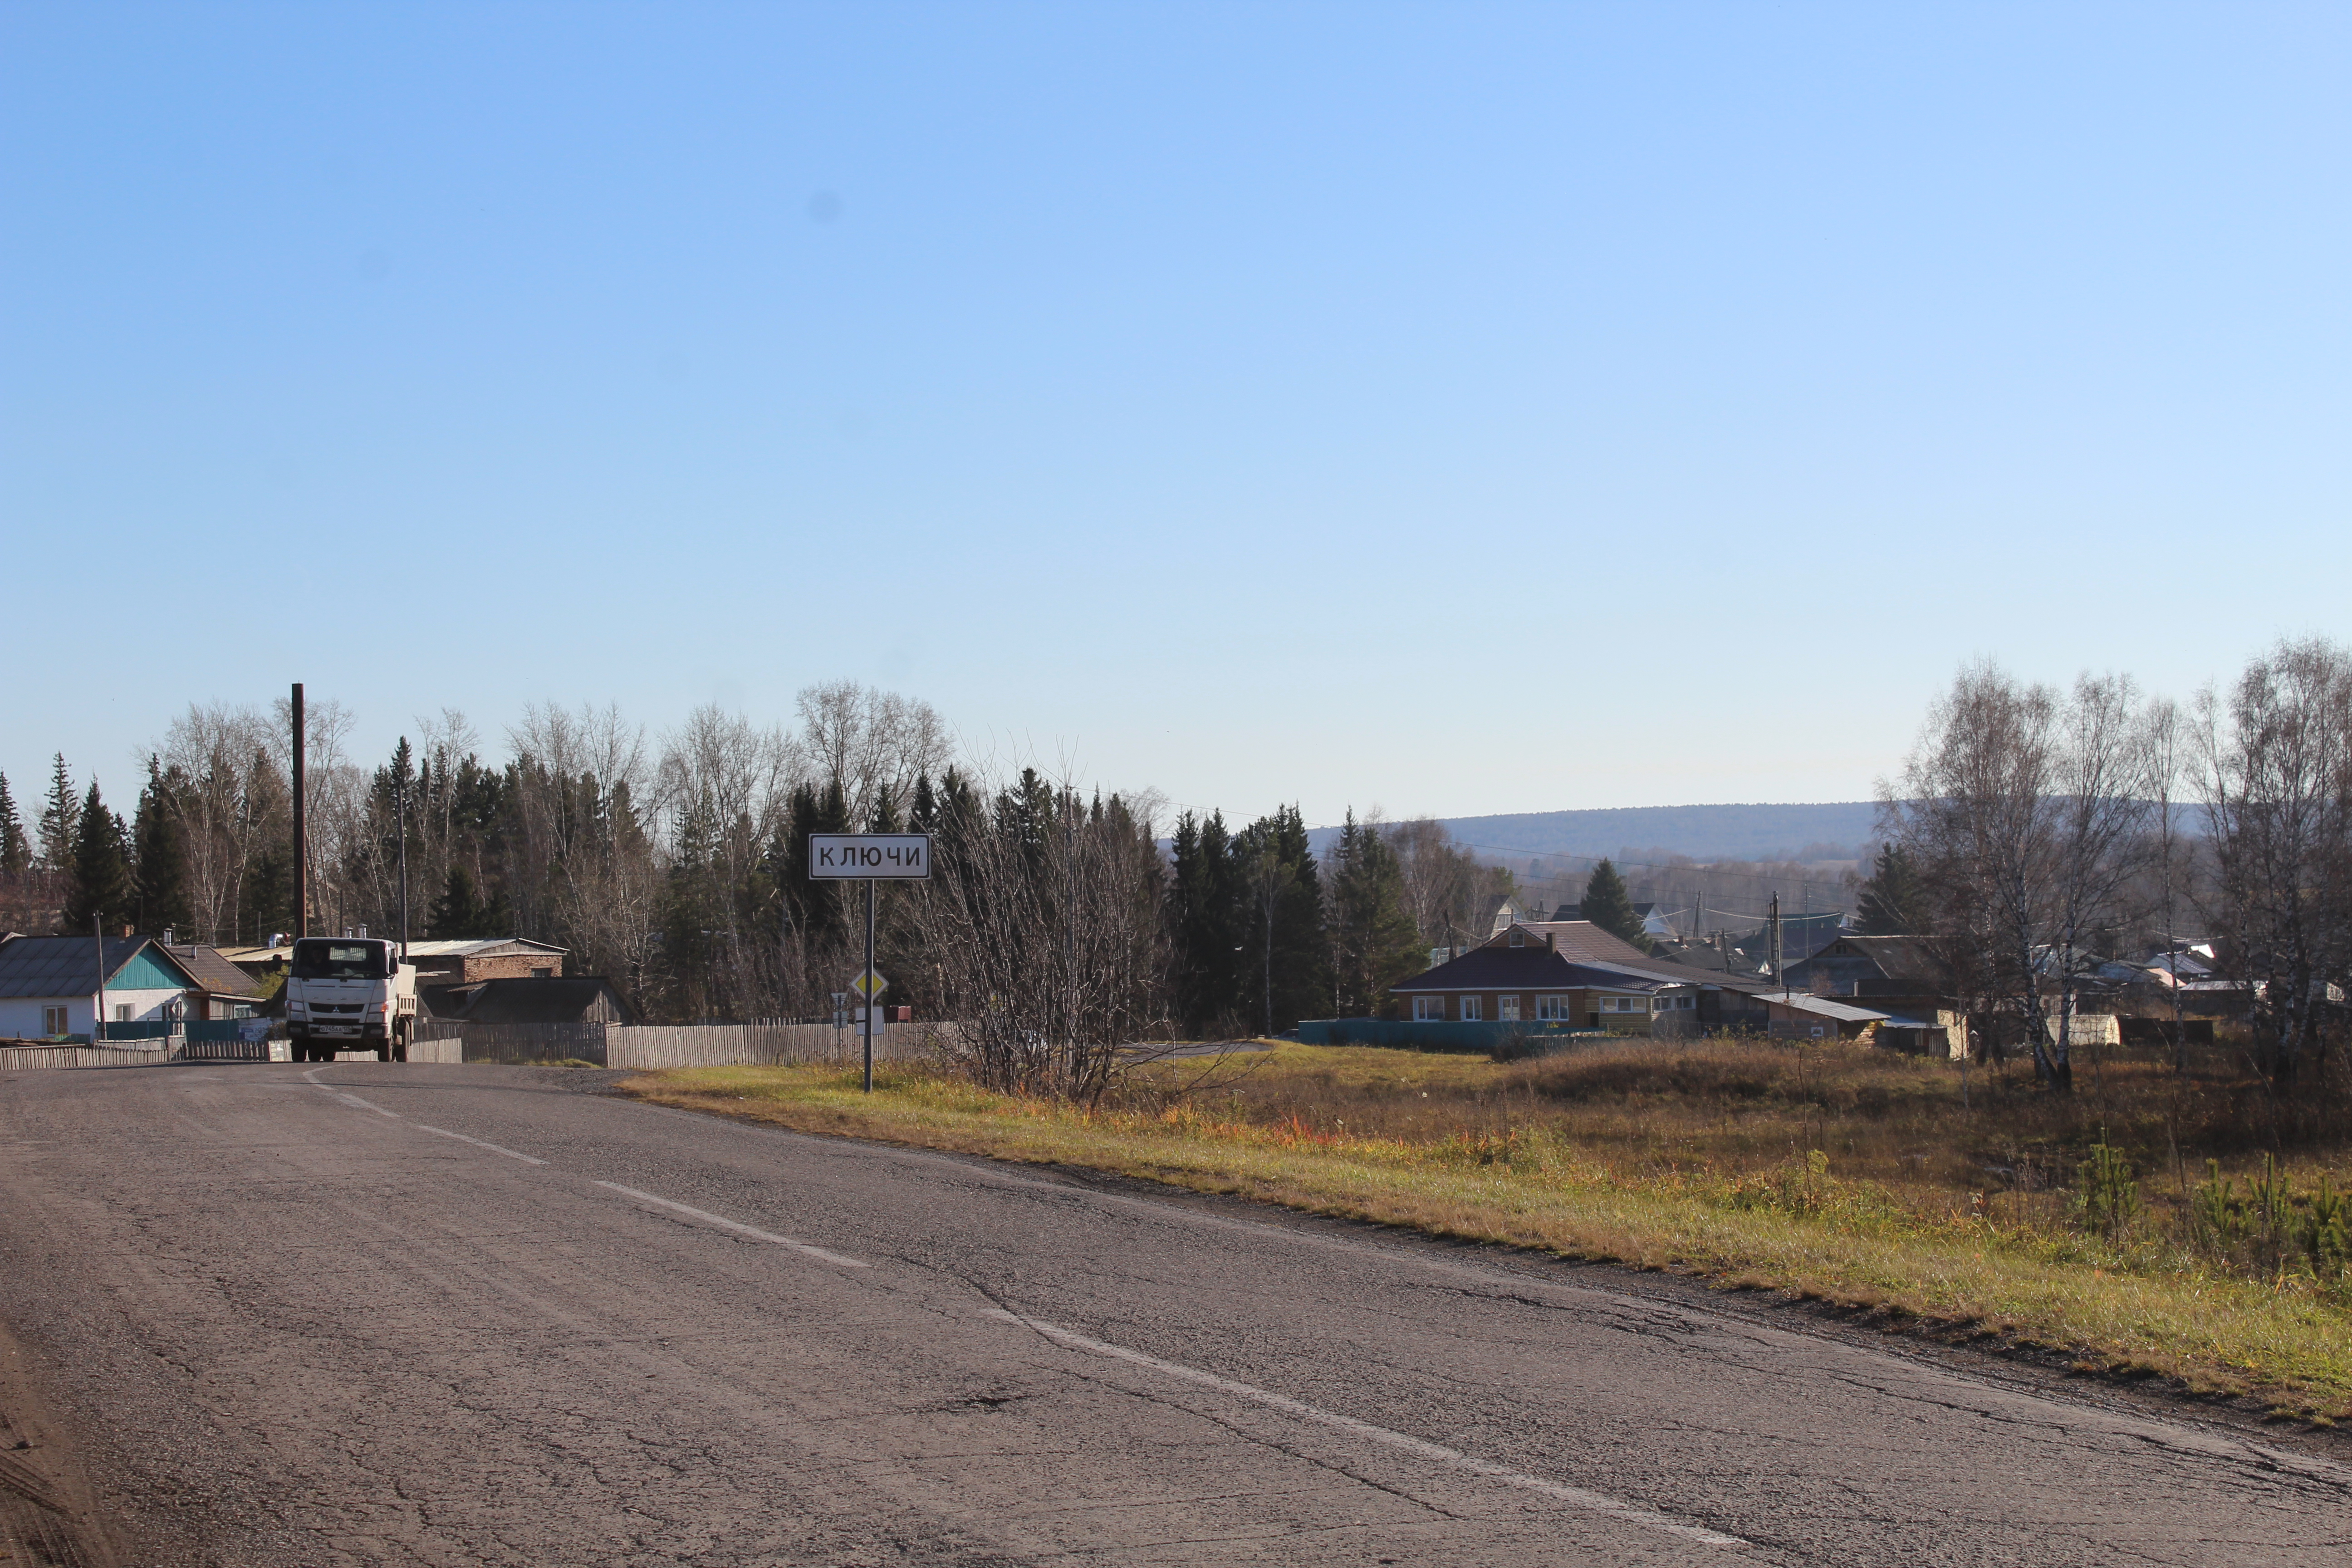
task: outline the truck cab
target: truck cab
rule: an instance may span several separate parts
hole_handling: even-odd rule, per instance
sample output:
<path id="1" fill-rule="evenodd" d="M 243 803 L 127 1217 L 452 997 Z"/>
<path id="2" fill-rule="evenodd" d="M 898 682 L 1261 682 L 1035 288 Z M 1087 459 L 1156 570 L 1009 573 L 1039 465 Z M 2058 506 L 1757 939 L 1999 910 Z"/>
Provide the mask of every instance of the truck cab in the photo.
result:
<path id="1" fill-rule="evenodd" d="M 286 984 L 287 1015 L 293 1058 L 299 1061 L 331 1061 L 341 1050 L 373 1050 L 381 1061 L 405 1061 L 416 1013 L 416 973 L 414 965 L 402 962 L 398 942 L 364 937 L 304 938 L 295 942 Z"/>

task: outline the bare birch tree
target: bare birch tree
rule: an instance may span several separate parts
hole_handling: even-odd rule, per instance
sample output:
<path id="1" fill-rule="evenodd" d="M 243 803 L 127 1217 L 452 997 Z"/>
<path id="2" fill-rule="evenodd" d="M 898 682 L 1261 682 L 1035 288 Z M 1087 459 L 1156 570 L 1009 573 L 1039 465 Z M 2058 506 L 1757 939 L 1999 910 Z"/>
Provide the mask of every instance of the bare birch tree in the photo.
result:
<path id="1" fill-rule="evenodd" d="M 2197 749 L 2218 879 L 2218 914 L 2239 972 L 2260 983 L 2254 1015 L 2273 1080 L 2289 1089 L 2326 1045 L 2325 1026 L 2342 1013 L 2329 988 L 2340 994 L 2352 969 L 2352 655 L 2335 644 L 2315 638 L 2284 643 L 2252 662 L 2225 699 L 2210 690 L 2198 702 Z"/>

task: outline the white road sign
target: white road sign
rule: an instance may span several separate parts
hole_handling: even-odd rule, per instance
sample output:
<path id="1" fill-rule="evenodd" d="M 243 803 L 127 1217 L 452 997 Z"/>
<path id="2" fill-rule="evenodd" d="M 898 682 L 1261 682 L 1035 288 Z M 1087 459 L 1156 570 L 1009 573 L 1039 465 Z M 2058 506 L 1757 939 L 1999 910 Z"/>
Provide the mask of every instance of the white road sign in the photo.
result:
<path id="1" fill-rule="evenodd" d="M 811 835 L 809 841 L 809 874 L 812 879 L 929 879 L 930 870 L 931 837 L 928 833 L 892 835 Z"/>

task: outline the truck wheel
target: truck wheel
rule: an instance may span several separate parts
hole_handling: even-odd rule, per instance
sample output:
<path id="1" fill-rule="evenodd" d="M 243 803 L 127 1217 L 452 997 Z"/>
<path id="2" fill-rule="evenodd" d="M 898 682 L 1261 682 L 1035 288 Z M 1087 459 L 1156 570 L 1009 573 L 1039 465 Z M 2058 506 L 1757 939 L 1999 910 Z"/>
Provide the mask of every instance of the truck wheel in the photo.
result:
<path id="1" fill-rule="evenodd" d="M 409 1058 L 409 1029 L 404 1022 L 396 1026 L 393 1039 L 392 1060 L 405 1064 Z"/>

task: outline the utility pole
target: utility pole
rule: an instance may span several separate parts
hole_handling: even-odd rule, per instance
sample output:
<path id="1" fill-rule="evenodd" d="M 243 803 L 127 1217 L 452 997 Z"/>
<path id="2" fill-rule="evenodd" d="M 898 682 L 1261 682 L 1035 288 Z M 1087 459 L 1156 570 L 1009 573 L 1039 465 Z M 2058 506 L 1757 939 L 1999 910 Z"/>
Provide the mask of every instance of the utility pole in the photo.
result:
<path id="1" fill-rule="evenodd" d="M 106 1038 L 104 1012 L 106 970 L 102 915 L 93 913 L 93 933 L 97 964 L 97 986 L 93 1007 L 93 1027 L 91 1038 L 93 1044 L 102 1043 Z"/>
<path id="2" fill-rule="evenodd" d="M 401 963 L 407 963 L 410 939 L 410 907 L 405 838 L 404 777 L 404 756 L 403 768 L 395 776 L 395 810 L 398 847 Z M 405 752 L 405 738 L 403 736 L 403 748 Z"/>
<path id="3" fill-rule="evenodd" d="M 1782 928 L 1780 898 L 1776 889 L 1771 895 L 1769 906 L 1769 957 L 1773 979 L 1784 984 L 1784 1005 L 1788 994 L 1783 962 Z"/>
<path id="4" fill-rule="evenodd" d="M 308 894 L 309 890 L 306 822 L 306 754 L 304 687 L 299 681 L 291 687 L 292 755 L 291 759 L 293 847 L 297 905 L 293 921 L 296 939 L 307 936 Z"/>

